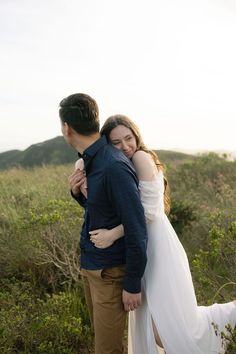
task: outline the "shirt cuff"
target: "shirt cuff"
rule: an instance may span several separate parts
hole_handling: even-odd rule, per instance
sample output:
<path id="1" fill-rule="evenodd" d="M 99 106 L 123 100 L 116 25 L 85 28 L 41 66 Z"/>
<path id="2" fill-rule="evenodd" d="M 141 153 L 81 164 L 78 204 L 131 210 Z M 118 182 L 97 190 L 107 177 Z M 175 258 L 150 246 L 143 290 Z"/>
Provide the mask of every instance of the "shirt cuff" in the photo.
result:
<path id="1" fill-rule="evenodd" d="M 84 195 L 81 193 L 80 193 L 78 197 L 75 196 L 71 190 L 71 196 L 83 207 L 85 207 L 86 203 L 86 199 Z"/>
<path id="2" fill-rule="evenodd" d="M 141 291 L 141 280 L 140 278 L 136 278 L 125 276 L 123 282 L 123 286 L 124 290 L 125 290 L 130 293 L 140 293 Z"/>

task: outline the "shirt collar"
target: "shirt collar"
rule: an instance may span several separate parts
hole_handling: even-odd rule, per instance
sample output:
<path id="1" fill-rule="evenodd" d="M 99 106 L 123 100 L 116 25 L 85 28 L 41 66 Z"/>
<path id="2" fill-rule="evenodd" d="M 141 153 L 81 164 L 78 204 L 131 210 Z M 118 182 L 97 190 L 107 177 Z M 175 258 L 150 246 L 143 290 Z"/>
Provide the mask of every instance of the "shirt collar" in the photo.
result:
<path id="1" fill-rule="evenodd" d="M 82 154 L 78 152 L 78 156 L 83 159 L 85 163 L 85 168 L 89 162 L 95 155 L 98 151 L 98 150 L 107 144 L 108 144 L 107 140 L 105 136 L 105 135 L 103 136 L 97 140 L 91 145 L 86 149 L 84 150 L 83 154 Z"/>

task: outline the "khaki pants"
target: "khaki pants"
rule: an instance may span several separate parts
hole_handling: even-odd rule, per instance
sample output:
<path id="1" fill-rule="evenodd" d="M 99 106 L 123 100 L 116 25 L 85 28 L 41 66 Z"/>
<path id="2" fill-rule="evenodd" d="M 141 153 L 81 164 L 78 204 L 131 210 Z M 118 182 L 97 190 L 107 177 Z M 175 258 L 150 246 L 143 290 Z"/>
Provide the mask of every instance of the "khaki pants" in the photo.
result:
<path id="1" fill-rule="evenodd" d="M 89 311 L 91 322 L 94 328 L 95 336 L 95 354 L 121 354 L 124 352 L 123 343 L 123 339 L 127 314 L 124 310 L 122 301 L 123 279 L 125 270 L 124 266 L 115 267 L 101 270 L 89 270 L 81 269 L 81 273 L 84 283 L 85 295 L 87 304 Z"/>

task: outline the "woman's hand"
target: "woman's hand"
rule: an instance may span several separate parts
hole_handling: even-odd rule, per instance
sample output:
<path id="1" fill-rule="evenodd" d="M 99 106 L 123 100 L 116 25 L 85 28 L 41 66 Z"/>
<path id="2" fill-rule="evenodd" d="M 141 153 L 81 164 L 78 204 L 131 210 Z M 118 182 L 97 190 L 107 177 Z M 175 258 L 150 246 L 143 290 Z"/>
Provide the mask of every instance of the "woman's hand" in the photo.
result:
<path id="1" fill-rule="evenodd" d="M 115 241 L 113 237 L 112 230 L 104 229 L 98 229 L 96 230 L 90 231 L 89 234 L 91 235 L 90 239 L 93 244 L 94 242 L 95 247 L 103 249 L 104 248 L 106 248 L 112 245 L 114 242 Z"/>

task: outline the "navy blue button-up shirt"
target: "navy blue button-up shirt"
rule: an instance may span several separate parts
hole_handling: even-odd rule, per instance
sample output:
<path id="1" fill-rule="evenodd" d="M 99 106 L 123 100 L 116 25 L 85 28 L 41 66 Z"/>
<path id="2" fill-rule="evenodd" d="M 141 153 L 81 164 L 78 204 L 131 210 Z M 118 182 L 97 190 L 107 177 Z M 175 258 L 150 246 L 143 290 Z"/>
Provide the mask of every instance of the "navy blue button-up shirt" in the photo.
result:
<path id="1" fill-rule="evenodd" d="M 75 198 L 85 209 L 84 223 L 82 227 L 80 243 L 81 251 L 81 268 L 93 270 L 101 269 L 126 264 L 126 273 L 124 279 L 124 289 L 129 292 L 136 293 L 141 291 L 141 279 L 143 275 L 146 263 L 146 254 L 147 234 L 144 213 L 141 203 L 138 188 L 138 180 L 133 166 L 130 160 L 120 151 L 109 144 L 104 136 L 84 150 L 82 157 L 84 158 L 87 181 L 87 201 L 81 193 L 79 198 Z M 110 247 L 103 249 L 96 248 L 90 240 L 89 231 L 97 229 L 111 229 L 123 223 L 124 231 L 124 236 L 113 243 Z"/>

